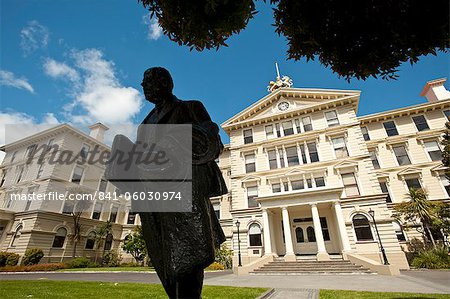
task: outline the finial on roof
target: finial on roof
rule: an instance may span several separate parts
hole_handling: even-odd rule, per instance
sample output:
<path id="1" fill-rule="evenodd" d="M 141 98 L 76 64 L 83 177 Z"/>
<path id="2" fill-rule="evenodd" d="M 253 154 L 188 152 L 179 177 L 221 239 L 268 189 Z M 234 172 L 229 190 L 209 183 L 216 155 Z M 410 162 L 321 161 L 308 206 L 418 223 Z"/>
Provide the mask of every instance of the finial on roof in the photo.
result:
<path id="1" fill-rule="evenodd" d="M 281 76 L 279 71 L 278 64 L 276 61 L 275 64 L 277 75 L 276 81 L 270 81 L 270 82 L 267 88 L 269 92 L 273 92 L 278 89 L 284 87 L 291 87 L 293 86 L 293 82 L 291 78 L 287 76 Z"/>

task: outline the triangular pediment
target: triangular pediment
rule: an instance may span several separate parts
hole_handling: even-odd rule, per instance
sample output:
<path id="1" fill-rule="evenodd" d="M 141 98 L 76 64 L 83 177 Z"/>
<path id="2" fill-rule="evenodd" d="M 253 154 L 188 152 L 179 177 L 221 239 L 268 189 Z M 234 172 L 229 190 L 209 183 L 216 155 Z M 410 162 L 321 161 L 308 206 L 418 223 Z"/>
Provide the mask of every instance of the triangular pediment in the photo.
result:
<path id="1" fill-rule="evenodd" d="M 241 123 L 245 123 L 253 121 L 259 121 L 263 122 L 268 119 L 281 119 L 287 117 L 305 109 L 312 109 L 323 104 L 332 103 L 337 101 L 351 98 L 358 100 L 360 92 L 356 90 L 337 90 L 317 89 L 295 88 L 281 88 L 269 94 L 234 116 L 222 123 L 222 127 L 226 127 Z"/>
<path id="2" fill-rule="evenodd" d="M 443 172 L 448 170 L 448 167 L 447 167 L 442 164 L 440 164 L 430 169 L 432 173 L 433 172 Z"/>
<path id="3" fill-rule="evenodd" d="M 337 170 L 348 168 L 357 168 L 358 166 L 358 162 L 349 160 L 345 160 L 340 162 L 336 164 L 335 164 L 333 168 Z"/>
<path id="4" fill-rule="evenodd" d="M 402 176 L 414 174 L 420 174 L 422 173 L 422 169 L 414 167 L 409 167 L 402 170 L 397 173 L 398 176 Z"/>
<path id="5" fill-rule="evenodd" d="M 248 175 L 250 176 L 247 176 L 241 179 L 241 183 L 256 182 L 260 181 L 261 179 L 260 177 L 254 176 Z"/>

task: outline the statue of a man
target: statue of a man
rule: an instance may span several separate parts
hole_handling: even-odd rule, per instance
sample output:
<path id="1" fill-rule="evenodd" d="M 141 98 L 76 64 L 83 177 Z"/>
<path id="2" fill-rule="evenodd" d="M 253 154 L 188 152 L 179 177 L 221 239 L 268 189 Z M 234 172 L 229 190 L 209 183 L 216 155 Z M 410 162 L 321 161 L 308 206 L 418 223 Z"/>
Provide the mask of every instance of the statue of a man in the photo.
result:
<path id="1" fill-rule="evenodd" d="M 218 126 L 212 122 L 210 116 L 200 101 L 182 101 L 173 95 L 173 82 L 170 74 L 165 68 L 155 67 L 145 70 L 142 85 L 146 99 L 156 106 L 147 116 L 141 124 L 192 124 L 195 136 L 194 126 L 208 133 L 202 142 L 193 142 L 192 175 L 192 212 L 172 212 L 168 213 L 140 212 L 143 233 L 150 258 L 163 285 L 167 294 L 171 298 L 200 298 L 203 284 L 204 269 L 214 261 L 215 249 L 226 240 L 218 220 L 214 212 L 209 198 L 225 194 L 227 189 L 221 173 L 215 161 L 223 148 L 220 138 Z M 208 152 L 197 157 L 195 146 L 208 144 Z"/>

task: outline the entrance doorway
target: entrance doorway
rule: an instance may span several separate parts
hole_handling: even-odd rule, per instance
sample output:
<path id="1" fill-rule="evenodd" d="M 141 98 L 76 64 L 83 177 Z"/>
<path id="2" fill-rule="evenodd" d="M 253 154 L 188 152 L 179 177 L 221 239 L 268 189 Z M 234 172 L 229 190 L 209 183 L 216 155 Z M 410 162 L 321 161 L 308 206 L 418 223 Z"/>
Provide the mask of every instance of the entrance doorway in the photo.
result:
<path id="1" fill-rule="evenodd" d="M 296 255 L 311 255 L 317 253 L 317 247 L 314 229 L 312 219 L 309 221 L 294 221 L 298 219 L 294 219 L 293 232 L 295 244 L 294 251 Z M 301 220 L 309 220 L 309 218 L 305 218 Z"/>

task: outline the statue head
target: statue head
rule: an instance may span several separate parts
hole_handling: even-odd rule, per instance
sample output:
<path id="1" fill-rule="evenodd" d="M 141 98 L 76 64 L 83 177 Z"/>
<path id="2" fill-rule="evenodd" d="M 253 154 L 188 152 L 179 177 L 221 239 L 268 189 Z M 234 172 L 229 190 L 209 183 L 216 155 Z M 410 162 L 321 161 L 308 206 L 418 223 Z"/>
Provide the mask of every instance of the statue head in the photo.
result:
<path id="1" fill-rule="evenodd" d="M 173 86 L 174 86 L 172 78 L 168 70 L 164 68 L 160 67 L 154 67 L 147 69 L 144 73 L 144 77 L 141 85 L 143 89 L 146 100 L 147 100 L 155 104 L 161 103 L 165 100 L 173 98 L 172 94 Z"/>

